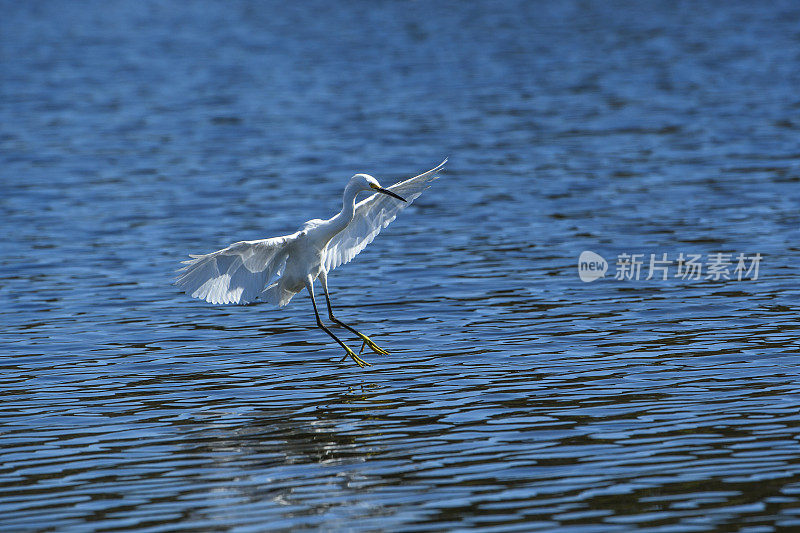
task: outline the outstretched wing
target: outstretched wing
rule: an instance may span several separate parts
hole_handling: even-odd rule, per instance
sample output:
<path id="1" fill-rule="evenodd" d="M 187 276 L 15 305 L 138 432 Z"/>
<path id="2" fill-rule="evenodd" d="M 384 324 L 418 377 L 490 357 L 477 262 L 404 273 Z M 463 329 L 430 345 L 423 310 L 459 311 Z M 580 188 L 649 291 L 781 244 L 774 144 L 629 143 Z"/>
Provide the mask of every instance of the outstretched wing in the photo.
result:
<path id="1" fill-rule="evenodd" d="M 414 177 L 387 187 L 387 189 L 398 194 L 407 200 L 407 204 L 384 194 L 377 193 L 356 204 L 354 217 L 347 227 L 333 238 L 327 246 L 323 263 L 326 271 L 330 271 L 342 264 L 349 262 L 373 240 L 381 230 L 392 222 L 400 211 L 409 205 L 437 178 L 436 173 L 443 168 L 448 159 L 446 159 L 436 167 L 426 172 Z"/>
<path id="2" fill-rule="evenodd" d="M 182 262 L 187 265 L 178 270 L 179 274 L 175 283 L 191 296 L 215 304 L 244 304 L 252 301 L 257 297 L 285 263 L 287 256 L 287 244 L 299 234 L 260 240 L 237 242 L 221 250 L 205 255 L 190 255 L 193 259 Z"/>

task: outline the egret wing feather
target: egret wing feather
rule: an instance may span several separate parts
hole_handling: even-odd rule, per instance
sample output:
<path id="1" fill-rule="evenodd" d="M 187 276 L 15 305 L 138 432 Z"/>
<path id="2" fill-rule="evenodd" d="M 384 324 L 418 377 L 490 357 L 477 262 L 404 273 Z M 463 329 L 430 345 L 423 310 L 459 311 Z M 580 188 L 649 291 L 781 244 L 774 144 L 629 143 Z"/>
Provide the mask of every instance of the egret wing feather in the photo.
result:
<path id="1" fill-rule="evenodd" d="M 221 250 L 203 255 L 190 255 L 191 259 L 183 262 L 186 266 L 178 270 L 179 274 L 175 283 L 191 296 L 215 304 L 244 304 L 255 300 L 282 268 L 287 258 L 287 244 L 297 237 L 298 233 L 267 239 L 237 242 Z"/>
<path id="2" fill-rule="evenodd" d="M 357 204 L 353 219 L 344 230 L 339 233 L 328 243 L 323 260 L 324 267 L 327 273 L 342 264 L 348 263 L 370 243 L 378 235 L 380 231 L 391 223 L 400 211 L 409 205 L 429 187 L 432 181 L 439 177 L 435 174 L 443 168 L 448 159 L 445 159 L 442 163 L 427 172 L 387 187 L 387 189 L 403 197 L 407 202 L 403 202 L 384 194 L 376 193 Z"/>

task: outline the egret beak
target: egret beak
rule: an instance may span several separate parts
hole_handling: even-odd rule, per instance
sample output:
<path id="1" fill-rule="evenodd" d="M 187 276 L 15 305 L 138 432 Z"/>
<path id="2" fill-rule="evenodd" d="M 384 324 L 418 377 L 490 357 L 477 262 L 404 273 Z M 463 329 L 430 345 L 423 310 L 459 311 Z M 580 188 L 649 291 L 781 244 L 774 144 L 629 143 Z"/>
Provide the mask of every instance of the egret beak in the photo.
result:
<path id="1" fill-rule="evenodd" d="M 380 187 L 373 187 L 375 190 L 379 192 L 390 196 L 407 203 L 407 200 L 406 200 L 397 194 L 387 189 Z"/>

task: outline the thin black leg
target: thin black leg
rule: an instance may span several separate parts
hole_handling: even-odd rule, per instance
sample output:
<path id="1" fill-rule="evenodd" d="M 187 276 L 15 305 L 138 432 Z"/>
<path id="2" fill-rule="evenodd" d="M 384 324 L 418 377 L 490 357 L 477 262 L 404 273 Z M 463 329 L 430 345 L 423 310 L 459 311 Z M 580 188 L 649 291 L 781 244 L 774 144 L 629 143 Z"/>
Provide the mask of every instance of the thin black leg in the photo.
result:
<path id="1" fill-rule="evenodd" d="M 315 314 L 317 326 L 319 327 L 338 343 L 357 364 L 362 367 L 371 365 L 362 359 L 356 354 L 341 340 L 322 323 L 322 322 L 317 308 L 313 291 L 313 286 L 307 283 L 307 287 L 312 300 L 312 303 Z"/>
<path id="2" fill-rule="evenodd" d="M 330 320 L 343 327 L 359 337 L 363 341 L 359 356 L 363 351 L 365 346 L 367 346 L 376 353 L 383 355 L 387 355 L 390 353 L 377 345 L 367 336 L 345 323 L 336 318 L 333 313 L 328 289 L 326 276 L 321 276 L 323 290 L 326 300 Z"/>

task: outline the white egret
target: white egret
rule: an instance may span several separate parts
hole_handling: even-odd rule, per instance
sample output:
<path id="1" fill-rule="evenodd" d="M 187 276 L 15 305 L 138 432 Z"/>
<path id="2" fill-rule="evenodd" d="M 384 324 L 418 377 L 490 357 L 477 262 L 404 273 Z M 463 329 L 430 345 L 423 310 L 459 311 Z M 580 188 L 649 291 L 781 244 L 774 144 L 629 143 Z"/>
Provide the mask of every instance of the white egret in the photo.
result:
<path id="1" fill-rule="evenodd" d="M 359 356 L 367 346 L 377 354 L 388 354 L 368 337 L 336 318 L 333 313 L 327 283 L 328 272 L 350 261 L 374 239 L 380 231 L 394 220 L 399 211 L 408 206 L 437 178 L 436 173 L 444 167 L 446 160 L 427 172 L 384 188 L 369 174 L 356 174 L 348 181 L 343 194 L 343 209 L 329 220 L 312 219 L 305 223 L 300 230 L 290 235 L 258 240 L 238 242 L 218 251 L 203 255 L 190 254 L 191 260 L 184 261 L 176 282 L 187 294 L 214 304 L 245 304 L 259 299 L 283 308 L 303 287 L 308 290 L 316 317 L 317 325 L 333 338 L 360 367 L 370 365 Z M 358 355 L 324 325 L 320 317 L 314 295 L 313 285 L 316 279 L 320 279 L 325 296 L 330 320 L 349 330 L 363 341 Z M 356 198 L 362 190 L 375 193 L 356 204 Z"/>

